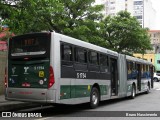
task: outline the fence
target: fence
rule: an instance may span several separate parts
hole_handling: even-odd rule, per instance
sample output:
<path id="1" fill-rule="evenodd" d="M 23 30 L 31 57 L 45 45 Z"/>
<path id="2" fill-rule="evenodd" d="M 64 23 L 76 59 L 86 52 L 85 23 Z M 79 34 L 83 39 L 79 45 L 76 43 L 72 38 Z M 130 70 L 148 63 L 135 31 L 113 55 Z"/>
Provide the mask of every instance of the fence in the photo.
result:
<path id="1" fill-rule="evenodd" d="M 5 69 L 7 61 L 7 53 L 8 52 L 0 51 L 0 95 L 3 94 L 4 94 L 4 81 Z"/>

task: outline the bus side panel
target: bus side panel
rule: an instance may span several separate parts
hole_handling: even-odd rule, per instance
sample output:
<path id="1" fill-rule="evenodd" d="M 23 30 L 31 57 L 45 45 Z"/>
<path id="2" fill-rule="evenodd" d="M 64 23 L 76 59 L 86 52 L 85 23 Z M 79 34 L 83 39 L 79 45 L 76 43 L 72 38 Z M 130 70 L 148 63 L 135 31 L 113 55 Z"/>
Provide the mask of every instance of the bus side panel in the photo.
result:
<path id="1" fill-rule="evenodd" d="M 143 78 L 141 82 L 141 92 L 147 91 L 148 82 L 149 82 L 151 81 L 146 78 Z"/>
<path id="2" fill-rule="evenodd" d="M 126 61 L 126 56 L 121 54 L 119 54 L 118 60 L 118 64 L 119 78 L 119 88 L 118 93 L 119 91 L 119 97 L 123 97 L 127 96 L 127 72 L 126 68 L 127 70 Z"/>
<path id="3" fill-rule="evenodd" d="M 133 83 L 136 85 L 137 85 L 137 80 L 135 79 L 131 79 L 133 80 L 128 80 L 127 83 L 127 96 L 131 96 L 132 88 L 133 87 Z M 138 88 L 137 87 L 137 86 L 134 87 Z M 136 91 L 137 93 L 137 90 Z"/>
<path id="4" fill-rule="evenodd" d="M 60 101 L 59 102 L 60 94 L 60 73 L 61 75 L 60 71 L 61 73 L 60 68 L 61 68 L 60 59 L 60 40 L 62 39 L 60 35 L 54 32 L 51 35 L 51 48 L 50 52 L 51 50 L 50 55 L 50 66 L 54 67 L 53 68 L 54 74 L 55 83 L 54 84 L 49 90 L 53 90 L 55 92 L 51 93 L 53 92 L 48 92 L 48 96 L 47 100 L 50 100 L 50 98 L 54 98 L 52 99 L 55 100 L 55 103 L 59 103 Z"/>
<path id="5" fill-rule="evenodd" d="M 100 90 L 101 100 L 105 100 L 110 99 L 111 93 L 110 87 L 111 85 L 111 81 L 109 80 L 103 80 L 97 79 L 99 80 L 94 79 L 96 80 L 92 79 L 76 79 L 76 84 L 75 93 L 75 97 L 90 97 L 90 93 L 93 85 L 96 83 L 99 85 Z"/>
<path id="6" fill-rule="evenodd" d="M 90 94 L 92 87 L 95 83 L 98 83 L 100 90 L 101 100 L 105 100 L 110 99 L 111 92 L 110 89 L 110 84 L 111 84 L 110 80 L 96 80 L 92 79 L 94 80 L 88 79 L 65 79 L 67 78 L 59 80 L 62 82 L 61 87 L 61 92 L 60 103 L 67 104 L 76 104 L 88 102 L 90 101 Z M 75 82 L 74 83 L 73 85 L 72 82 L 74 81 L 77 81 Z M 70 84 L 71 82 L 71 86 Z"/>

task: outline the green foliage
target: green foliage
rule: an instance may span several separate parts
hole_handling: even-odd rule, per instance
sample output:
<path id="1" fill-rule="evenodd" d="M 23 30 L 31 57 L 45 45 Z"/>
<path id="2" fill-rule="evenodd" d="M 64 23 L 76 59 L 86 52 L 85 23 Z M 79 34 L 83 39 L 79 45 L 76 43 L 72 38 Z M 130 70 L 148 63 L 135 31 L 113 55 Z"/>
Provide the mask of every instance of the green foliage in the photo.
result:
<path id="1" fill-rule="evenodd" d="M 119 12 L 115 17 L 107 16 L 104 20 L 101 11 L 104 7 L 101 5 L 93 5 L 94 0 L 20 0 L 22 1 L 16 0 L 2 0 L 0 3 L 0 7 L 3 10 L 0 12 L 0 16 L 4 19 L 3 24 L 7 24 L 10 28 L 16 35 L 31 32 L 49 31 L 53 31 L 67 35 L 85 41 L 122 53 L 131 54 L 134 52 L 138 52 L 143 53 L 147 50 L 151 49 L 149 37 L 147 33 L 147 29 L 143 29 L 139 24 L 136 18 L 130 16 L 129 12 L 123 11 Z"/>
<path id="2" fill-rule="evenodd" d="M 111 16 L 107 16 L 104 20 L 101 21 L 101 31 L 102 37 L 106 40 L 107 48 L 111 49 L 120 53 L 130 54 L 139 52 L 144 54 L 145 52 L 145 50 L 151 50 L 152 48 L 150 43 L 150 39 L 147 33 L 147 29 L 141 28 L 138 21 L 133 17 L 129 15 L 131 14 L 125 11 L 120 11 L 116 16 L 112 17 Z"/>
<path id="3" fill-rule="evenodd" d="M 65 29 L 68 28 L 74 30 L 75 28 L 79 29 L 80 26 L 84 24 L 85 20 L 90 20 L 93 22 L 103 17 L 100 13 L 101 8 L 102 10 L 102 5 L 92 6 L 93 1 L 95 0 L 87 0 L 83 1 L 79 0 L 24 0 L 18 2 L 14 5 L 3 4 L 2 6 L 8 11 L 4 12 L 10 15 L 9 16 L 8 19 L 5 19 L 6 23 L 8 23 L 11 27 L 12 25 L 13 30 L 18 33 L 24 33 L 33 31 L 49 30 L 53 30 L 60 33 L 69 34 L 71 30 Z M 16 27 L 17 28 L 22 30 L 17 31 Z"/>
<path id="4" fill-rule="evenodd" d="M 50 23 L 49 23 L 55 16 L 55 14 L 60 14 L 63 9 L 62 4 L 60 4 L 58 0 L 27 0 L 19 1 L 15 3 L 15 0 L 13 0 L 9 3 L 3 3 L 1 6 L 7 11 L 4 11 L 2 15 L 5 13 L 6 14 L 8 14 L 8 17 L 4 19 L 6 20 L 4 22 L 9 25 L 12 30 L 17 34 L 23 34 L 29 32 L 36 32 L 44 30 L 50 30 L 51 28 Z"/>

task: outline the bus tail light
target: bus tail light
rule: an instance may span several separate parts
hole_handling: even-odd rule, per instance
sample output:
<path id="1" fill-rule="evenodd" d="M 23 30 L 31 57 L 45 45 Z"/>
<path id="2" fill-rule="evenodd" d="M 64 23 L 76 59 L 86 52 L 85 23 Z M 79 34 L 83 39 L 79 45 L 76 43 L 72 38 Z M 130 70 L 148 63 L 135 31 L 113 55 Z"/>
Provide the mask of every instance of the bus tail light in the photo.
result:
<path id="1" fill-rule="evenodd" d="M 5 68 L 5 81 L 4 82 L 6 88 L 7 86 L 7 76 L 8 78 L 7 73 L 7 68 Z"/>
<path id="2" fill-rule="evenodd" d="M 48 88 L 52 87 L 52 86 L 55 82 L 53 69 L 50 65 L 49 72 L 50 76 L 49 77 L 49 83 Z"/>

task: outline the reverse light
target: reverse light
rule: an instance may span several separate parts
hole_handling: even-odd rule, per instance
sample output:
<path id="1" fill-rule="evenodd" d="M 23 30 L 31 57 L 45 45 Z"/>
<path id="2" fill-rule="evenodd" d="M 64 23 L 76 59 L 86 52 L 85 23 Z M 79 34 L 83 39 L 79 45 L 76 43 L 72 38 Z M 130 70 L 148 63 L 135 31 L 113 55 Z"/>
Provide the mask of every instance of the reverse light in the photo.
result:
<path id="1" fill-rule="evenodd" d="M 53 69 L 51 65 L 49 69 L 49 73 L 50 77 L 49 75 L 49 81 L 48 88 L 51 88 L 55 82 Z"/>

